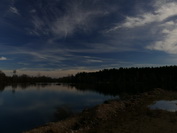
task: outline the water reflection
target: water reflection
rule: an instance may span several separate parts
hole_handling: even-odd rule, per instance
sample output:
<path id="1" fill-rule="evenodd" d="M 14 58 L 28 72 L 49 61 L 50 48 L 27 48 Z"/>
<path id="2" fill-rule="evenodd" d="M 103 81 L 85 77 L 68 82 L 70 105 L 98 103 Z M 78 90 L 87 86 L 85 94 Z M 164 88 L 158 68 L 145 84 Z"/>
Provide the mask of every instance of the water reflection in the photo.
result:
<path id="1" fill-rule="evenodd" d="M 112 96 L 105 96 L 95 92 L 91 91 L 80 91 L 73 87 L 69 87 L 61 85 L 57 85 L 53 84 L 47 85 L 42 84 L 40 85 L 34 85 L 26 86 L 28 85 L 7 86 L 0 94 L 0 133 L 5 133 L 9 132 L 18 133 L 35 127 L 46 123 L 52 121 L 60 120 L 66 118 L 74 113 L 82 111 L 84 108 L 88 108 L 93 106 L 99 104 L 108 99 L 115 98 Z"/>
<path id="2" fill-rule="evenodd" d="M 172 112 L 176 112 L 177 110 L 177 100 L 173 101 L 170 101 L 162 100 L 161 101 L 157 101 L 152 105 L 149 106 L 151 110 L 152 109 L 159 109 L 168 111 Z"/>
<path id="3" fill-rule="evenodd" d="M 74 114 L 72 110 L 69 106 L 65 105 L 63 105 L 58 107 L 57 107 L 55 112 L 54 113 L 54 117 L 53 121 L 56 121 L 65 119 L 73 115 Z"/>
<path id="4" fill-rule="evenodd" d="M 0 85 L 0 92 L 3 92 L 6 86 L 4 85 Z"/>

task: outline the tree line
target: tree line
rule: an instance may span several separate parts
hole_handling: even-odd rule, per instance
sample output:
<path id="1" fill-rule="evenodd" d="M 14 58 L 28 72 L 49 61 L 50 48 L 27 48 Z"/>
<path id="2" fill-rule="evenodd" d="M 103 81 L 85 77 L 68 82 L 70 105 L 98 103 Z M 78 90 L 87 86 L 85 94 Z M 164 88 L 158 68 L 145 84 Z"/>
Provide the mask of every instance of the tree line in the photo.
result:
<path id="1" fill-rule="evenodd" d="M 88 89 L 108 94 L 108 93 L 115 94 L 123 92 L 142 92 L 150 90 L 155 88 L 159 88 L 171 90 L 177 90 L 177 66 L 163 66 L 161 67 L 144 67 L 140 68 L 136 67 L 128 68 L 120 68 L 106 69 L 95 72 L 81 72 L 74 75 L 58 78 L 54 78 L 43 76 L 29 76 L 24 74 L 19 76 L 18 76 L 15 71 L 12 76 L 6 76 L 1 70 L 0 73 L 0 84 L 1 86 L 11 84 L 26 83 L 24 84 L 45 83 L 55 82 L 60 83 L 68 83 L 73 86 L 80 90 L 88 90 Z"/>
<path id="2" fill-rule="evenodd" d="M 76 85 L 77 87 L 79 83 L 93 85 L 99 86 L 103 86 L 101 87 L 95 87 L 100 90 L 98 91 L 105 90 L 105 88 L 109 88 L 109 91 L 115 92 L 128 91 L 136 91 L 142 92 L 140 91 L 145 91 L 156 88 L 169 89 L 177 90 L 177 66 L 164 66 L 162 67 L 145 67 L 141 68 L 135 67 L 130 68 L 108 69 L 101 70 L 97 72 L 88 72 L 90 73 L 84 72 L 78 73 L 75 75 L 73 75 L 61 78 L 58 80 L 61 82 L 71 83 Z"/>
<path id="3" fill-rule="evenodd" d="M 33 83 L 42 83 L 40 82 L 44 83 L 57 82 L 57 79 L 55 78 L 53 78 L 45 76 L 31 76 L 24 74 L 23 74 L 19 76 L 17 74 L 13 74 L 13 76 L 6 76 L 4 72 L 0 71 L 0 83 L 1 87 L 3 85 L 13 84 L 24 83 L 32 84 Z"/>

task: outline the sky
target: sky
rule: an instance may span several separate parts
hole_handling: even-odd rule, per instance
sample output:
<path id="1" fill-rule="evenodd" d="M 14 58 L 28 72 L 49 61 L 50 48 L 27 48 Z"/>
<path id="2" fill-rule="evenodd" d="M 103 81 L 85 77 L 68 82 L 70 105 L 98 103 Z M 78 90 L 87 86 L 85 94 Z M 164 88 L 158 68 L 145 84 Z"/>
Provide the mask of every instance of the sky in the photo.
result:
<path id="1" fill-rule="evenodd" d="M 88 72 L 111 68 L 128 67 L 146 67 L 170 65 L 176 65 L 177 61 L 177 0 L 1 0 L 0 9 L 0 69 L 8 75 L 13 73 L 13 69 L 17 71 L 17 74 L 40 75 L 59 77 L 77 73 L 78 72 L 86 71 Z"/>

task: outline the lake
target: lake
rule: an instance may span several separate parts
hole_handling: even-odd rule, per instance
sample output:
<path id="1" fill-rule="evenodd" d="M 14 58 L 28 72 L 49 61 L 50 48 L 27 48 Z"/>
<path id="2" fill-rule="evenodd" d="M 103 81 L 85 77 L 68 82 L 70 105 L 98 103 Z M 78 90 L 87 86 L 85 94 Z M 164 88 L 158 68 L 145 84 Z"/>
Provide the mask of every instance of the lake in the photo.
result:
<path id="1" fill-rule="evenodd" d="M 176 112 L 177 110 L 177 100 L 170 101 L 168 100 L 159 100 L 161 101 L 157 101 L 153 104 L 149 106 L 151 110 L 152 109 L 156 109 L 165 110 L 171 112 Z"/>
<path id="2" fill-rule="evenodd" d="M 55 121 L 63 119 L 72 114 L 75 113 L 81 112 L 83 109 L 92 107 L 98 104 L 102 103 L 106 100 L 116 98 L 109 95 L 106 96 L 102 94 L 92 91 L 84 91 L 78 90 L 74 87 L 63 85 L 49 84 L 51 85 L 47 85 L 15 86 L 8 86 L 1 90 L 0 95 L 0 133 L 20 133 L 29 129 L 34 128 L 52 121 Z"/>

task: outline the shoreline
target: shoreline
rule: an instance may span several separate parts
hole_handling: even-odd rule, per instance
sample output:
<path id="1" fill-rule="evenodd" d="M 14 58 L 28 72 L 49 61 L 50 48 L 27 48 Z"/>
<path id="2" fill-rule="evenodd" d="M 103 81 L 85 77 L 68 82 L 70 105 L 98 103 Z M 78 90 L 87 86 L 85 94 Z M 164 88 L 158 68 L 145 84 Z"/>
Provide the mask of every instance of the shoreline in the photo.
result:
<path id="1" fill-rule="evenodd" d="M 173 125 L 174 124 L 168 121 L 173 121 L 177 123 L 177 114 L 166 111 L 160 110 L 151 110 L 147 107 L 155 101 L 162 99 L 177 99 L 177 92 L 165 91 L 161 89 L 155 89 L 154 91 L 146 92 L 138 95 L 126 96 L 121 100 L 118 99 L 105 101 L 104 103 L 96 106 L 92 108 L 83 110 L 82 112 L 76 115 L 61 121 L 57 122 L 52 122 L 40 127 L 24 132 L 25 133 L 84 133 L 109 133 L 107 132 L 116 133 L 140 133 L 140 131 L 146 133 L 156 131 L 156 133 L 163 133 L 163 131 L 166 131 L 166 133 L 170 133 L 170 131 L 165 130 L 161 130 L 165 124 L 171 127 L 167 130 L 173 129 L 177 132 L 177 127 Z M 159 124 L 163 120 L 164 124 Z M 146 132 L 143 130 L 146 129 Z M 149 129 L 145 128 L 149 127 Z"/>

